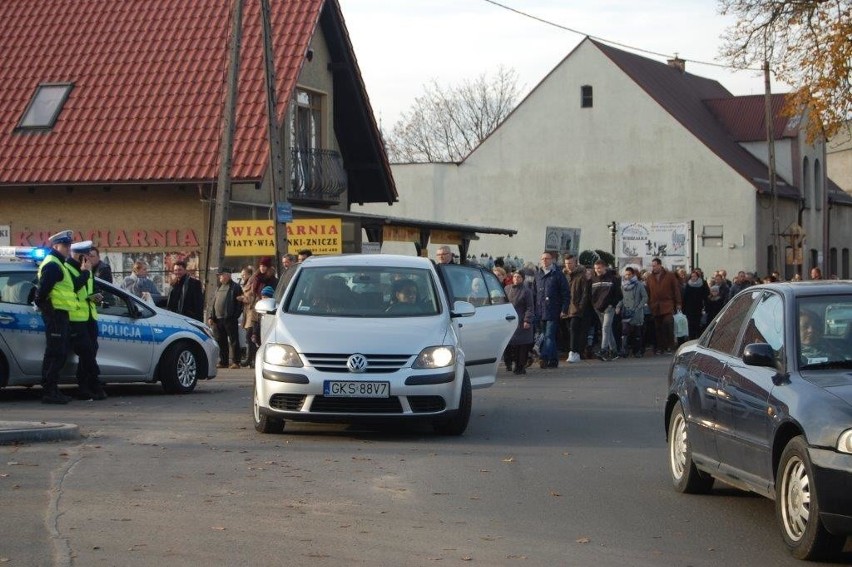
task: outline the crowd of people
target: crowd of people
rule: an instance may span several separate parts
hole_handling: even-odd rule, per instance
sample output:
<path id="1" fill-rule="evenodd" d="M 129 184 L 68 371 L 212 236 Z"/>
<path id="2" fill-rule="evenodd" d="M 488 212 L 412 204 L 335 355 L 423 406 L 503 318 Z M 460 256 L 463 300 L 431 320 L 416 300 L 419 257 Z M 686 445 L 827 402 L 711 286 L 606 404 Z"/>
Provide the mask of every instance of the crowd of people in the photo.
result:
<path id="1" fill-rule="evenodd" d="M 506 264 L 498 257 L 491 270 L 504 283 L 507 295 L 518 312 L 519 326 L 504 355 L 506 368 L 521 375 L 537 355 L 540 368 L 558 367 L 560 357 L 556 352 L 566 353 L 565 362 L 574 363 L 584 359 L 613 360 L 630 356 L 641 357 L 648 353 L 670 356 L 679 343 L 698 337 L 731 297 L 751 285 L 781 281 L 778 272 L 762 278 L 741 270 L 730 281 L 726 270 L 720 269 L 708 276 L 701 268 L 668 270 L 659 258 L 653 258 L 649 270 L 628 266 L 618 272 L 600 259 L 591 266 L 582 266 L 574 255 L 563 257 L 563 270 L 557 271 L 552 252 L 543 252 L 538 267 L 530 263 L 520 266 Z M 813 268 L 809 274 L 812 280 L 822 279 L 820 268 Z M 683 324 L 675 326 L 676 320 L 682 320 Z M 801 281 L 801 277 L 795 276 L 792 281 Z"/>

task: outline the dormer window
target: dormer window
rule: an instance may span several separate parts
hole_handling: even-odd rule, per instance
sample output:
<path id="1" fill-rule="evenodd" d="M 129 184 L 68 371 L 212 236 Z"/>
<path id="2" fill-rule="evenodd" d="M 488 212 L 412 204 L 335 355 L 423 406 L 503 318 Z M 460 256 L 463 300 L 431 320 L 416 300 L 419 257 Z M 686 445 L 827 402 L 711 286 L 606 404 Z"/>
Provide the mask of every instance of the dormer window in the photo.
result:
<path id="1" fill-rule="evenodd" d="M 16 130 L 48 130 L 53 127 L 73 86 L 71 83 L 65 84 L 43 84 L 38 86 Z"/>
<path id="2" fill-rule="evenodd" d="M 581 86 L 581 108 L 593 108 L 593 87 L 589 85 Z"/>

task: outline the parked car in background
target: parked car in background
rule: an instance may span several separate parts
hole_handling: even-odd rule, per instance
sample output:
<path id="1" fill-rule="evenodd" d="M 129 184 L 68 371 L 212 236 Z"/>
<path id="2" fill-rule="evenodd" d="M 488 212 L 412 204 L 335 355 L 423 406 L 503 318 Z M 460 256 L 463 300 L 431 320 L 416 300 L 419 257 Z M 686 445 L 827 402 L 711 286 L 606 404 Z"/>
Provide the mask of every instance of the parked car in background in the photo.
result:
<path id="1" fill-rule="evenodd" d="M 684 344 L 676 353 L 669 375 L 669 391 L 664 416 L 669 448 L 668 457 L 671 478 L 677 491 L 689 493 L 709 492 L 715 480 L 774 499 L 777 520 L 783 540 L 793 556 L 806 560 L 826 556 L 840 550 L 852 530 L 852 326 L 836 324 L 836 316 L 852 304 L 852 282 L 773 283 L 747 288 L 730 301 L 697 341 Z"/>
<path id="2" fill-rule="evenodd" d="M 199 381 L 216 377 L 219 348 L 209 328 L 203 323 L 149 304 L 109 283 L 95 279 L 95 292 L 102 294 L 104 300 L 98 306 L 99 351 L 97 356 L 101 381 L 105 383 L 144 382 L 160 382 L 167 393 L 183 394 L 193 391 Z M 24 247 L 0 247 L 0 388 L 8 386 L 30 386 L 40 384 L 45 342 L 44 322 L 33 304 L 37 281 L 38 262 L 44 253 L 43 249 Z M 61 376 L 61 384 L 75 384 L 77 357 L 71 354 Z"/>
<path id="3" fill-rule="evenodd" d="M 472 404 L 472 390 L 494 384 L 498 362 L 517 324 L 516 312 L 505 296 L 501 282 L 489 271 L 475 266 L 437 265 L 425 258 L 376 254 L 308 258 L 298 268 L 278 303 L 272 298 L 257 303 L 256 311 L 275 318 L 268 324 L 256 359 L 253 416 L 255 428 L 263 433 L 280 432 L 286 421 L 331 421 L 342 422 L 411 419 L 431 422 L 438 433 L 460 436 L 468 425 Z M 461 299 L 469 297 L 473 280 L 478 278 L 486 283 L 488 296 L 479 308 Z"/>

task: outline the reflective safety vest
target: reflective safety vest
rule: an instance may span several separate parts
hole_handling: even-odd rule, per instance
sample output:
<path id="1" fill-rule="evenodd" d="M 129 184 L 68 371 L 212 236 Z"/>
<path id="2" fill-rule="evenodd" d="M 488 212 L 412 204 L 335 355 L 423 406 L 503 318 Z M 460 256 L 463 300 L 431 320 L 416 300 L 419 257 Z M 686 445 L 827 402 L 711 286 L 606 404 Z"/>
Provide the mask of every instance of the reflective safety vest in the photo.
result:
<path id="1" fill-rule="evenodd" d="M 88 299 L 94 292 L 94 276 L 90 275 L 85 285 L 80 288 L 76 293 L 78 301 L 76 308 L 69 312 L 69 320 L 75 322 L 84 322 L 90 319 L 97 320 L 97 312 L 95 304 Z M 79 277 L 81 273 L 72 264 L 66 264 L 67 269 L 75 278 Z"/>
<path id="2" fill-rule="evenodd" d="M 55 284 L 48 297 L 54 309 L 68 311 L 70 316 L 70 312 L 76 309 L 78 305 L 78 298 L 74 291 L 72 277 L 65 263 L 61 261 L 52 254 L 48 254 L 40 265 L 38 271 L 38 276 L 41 280 L 42 269 L 50 262 L 58 264 L 63 273 L 63 278 Z"/>

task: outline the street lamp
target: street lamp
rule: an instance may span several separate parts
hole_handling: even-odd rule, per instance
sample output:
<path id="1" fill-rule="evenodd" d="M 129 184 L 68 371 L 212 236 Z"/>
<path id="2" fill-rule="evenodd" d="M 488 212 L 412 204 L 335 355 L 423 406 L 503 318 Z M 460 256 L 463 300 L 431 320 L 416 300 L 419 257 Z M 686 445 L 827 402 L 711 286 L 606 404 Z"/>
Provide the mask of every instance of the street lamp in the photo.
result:
<path id="1" fill-rule="evenodd" d="M 611 237 L 611 252 L 614 259 L 616 255 L 616 243 L 617 225 L 616 221 L 611 221 L 611 223 L 607 225 L 610 231 Z"/>

